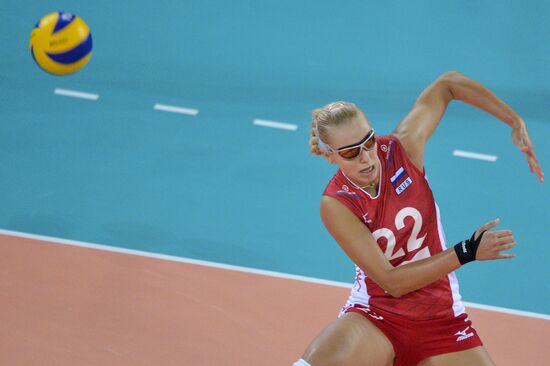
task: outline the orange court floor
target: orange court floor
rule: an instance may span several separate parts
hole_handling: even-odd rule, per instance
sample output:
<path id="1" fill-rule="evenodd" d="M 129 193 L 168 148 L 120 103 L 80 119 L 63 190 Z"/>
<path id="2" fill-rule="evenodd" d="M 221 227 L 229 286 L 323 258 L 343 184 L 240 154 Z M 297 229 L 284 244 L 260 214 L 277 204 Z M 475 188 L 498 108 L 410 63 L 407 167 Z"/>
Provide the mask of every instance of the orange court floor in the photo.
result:
<path id="1" fill-rule="evenodd" d="M 0 365 L 80 365 L 122 366 L 169 365 L 241 366 L 248 365 L 290 365 L 298 359 L 309 342 L 322 328 L 336 317 L 349 292 L 346 288 L 142 256 L 68 245 L 3 234 L 0 238 Z M 550 348 L 547 340 L 550 333 L 550 320 L 472 308 L 468 312 L 496 364 L 501 366 L 524 365 L 538 366 L 549 365 Z"/>

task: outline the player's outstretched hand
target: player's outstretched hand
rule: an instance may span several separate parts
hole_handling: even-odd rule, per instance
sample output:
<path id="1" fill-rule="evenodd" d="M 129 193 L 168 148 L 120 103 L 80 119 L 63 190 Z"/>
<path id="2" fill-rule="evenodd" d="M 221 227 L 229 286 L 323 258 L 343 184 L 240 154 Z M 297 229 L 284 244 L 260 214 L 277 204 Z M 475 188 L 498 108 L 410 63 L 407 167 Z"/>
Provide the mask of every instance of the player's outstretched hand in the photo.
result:
<path id="1" fill-rule="evenodd" d="M 534 173 L 538 177 L 539 182 L 543 182 L 544 178 L 544 174 L 536 156 L 534 148 L 530 138 L 525 124 L 522 119 L 518 125 L 519 126 L 514 127 L 512 133 L 512 138 L 513 142 L 525 155 L 529 165 L 530 171 Z"/>
<path id="2" fill-rule="evenodd" d="M 489 231 L 500 223 L 500 219 L 496 219 L 489 222 L 480 227 L 475 233 L 475 239 L 477 239 L 481 233 L 485 231 L 482 237 L 476 253 L 476 260 L 484 260 L 505 259 L 514 258 L 515 254 L 501 253 L 504 251 L 513 248 L 516 244 L 515 239 L 511 230 L 507 230 Z"/>

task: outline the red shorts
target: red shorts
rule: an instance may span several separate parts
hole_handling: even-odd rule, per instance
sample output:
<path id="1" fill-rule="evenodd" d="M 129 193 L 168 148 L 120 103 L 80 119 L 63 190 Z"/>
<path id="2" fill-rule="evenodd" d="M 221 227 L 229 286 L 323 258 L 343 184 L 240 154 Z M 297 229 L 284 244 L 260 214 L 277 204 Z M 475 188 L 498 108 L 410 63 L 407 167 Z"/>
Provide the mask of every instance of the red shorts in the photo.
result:
<path id="1" fill-rule="evenodd" d="M 344 312 L 355 312 L 364 316 L 382 331 L 392 343 L 395 354 L 394 366 L 415 366 L 424 359 L 433 356 L 453 352 L 461 351 L 483 345 L 482 342 L 468 317 L 465 313 L 457 317 L 432 320 L 410 320 L 382 310 L 357 304 L 344 310 Z"/>

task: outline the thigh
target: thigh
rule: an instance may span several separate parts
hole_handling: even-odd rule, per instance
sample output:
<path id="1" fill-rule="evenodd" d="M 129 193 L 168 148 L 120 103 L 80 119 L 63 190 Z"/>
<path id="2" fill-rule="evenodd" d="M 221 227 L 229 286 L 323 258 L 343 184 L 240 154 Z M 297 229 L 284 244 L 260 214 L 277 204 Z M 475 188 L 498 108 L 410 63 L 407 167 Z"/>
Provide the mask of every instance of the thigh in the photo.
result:
<path id="1" fill-rule="evenodd" d="M 462 351 L 443 354 L 431 357 L 422 361 L 418 366 L 465 366 L 469 365 L 490 366 L 495 366 L 488 353 L 484 347 L 481 346 Z"/>
<path id="2" fill-rule="evenodd" d="M 314 339 L 305 352 L 302 358 L 313 366 L 389 366 L 393 364 L 394 354 L 393 348 L 390 342 L 384 334 L 373 324 L 362 315 L 355 313 L 347 313 L 329 325 Z"/>

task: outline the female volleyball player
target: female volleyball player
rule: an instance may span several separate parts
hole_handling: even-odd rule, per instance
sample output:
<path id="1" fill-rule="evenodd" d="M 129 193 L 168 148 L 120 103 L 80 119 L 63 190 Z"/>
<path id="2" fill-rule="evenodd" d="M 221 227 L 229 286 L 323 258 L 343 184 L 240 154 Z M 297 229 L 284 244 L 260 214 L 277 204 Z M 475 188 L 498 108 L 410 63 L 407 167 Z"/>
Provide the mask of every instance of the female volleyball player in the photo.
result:
<path id="1" fill-rule="evenodd" d="M 421 93 L 412 108 L 391 135 L 378 137 L 366 116 L 353 103 L 335 102 L 313 112 L 313 129 L 310 143 L 313 154 L 323 155 L 339 168 L 325 189 L 320 208 L 322 220 L 330 233 L 356 265 L 356 280 L 350 296 L 339 317 L 315 338 L 295 366 L 419 365 L 423 366 L 494 365 L 466 314 L 458 292 L 458 284 L 453 271 L 469 261 L 512 258 L 513 254 L 502 253 L 516 244 L 511 230 L 494 230 L 500 221 L 494 220 L 479 227 L 471 237 L 447 249 L 437 207 L 424 173 L 424 146 L 436 128 L 449 103 L 455 99 L 468 103 L 493 115 L 512 128 L 512 140 L 526 156 L 530 168 L 542 183 L 544 175 L 538 162 L 524 122 L 513 110 L 483 85 L 457 72 L 448 72 L 439 77 Z M 473 177 L 464 177 L 466 182 Z"/>

